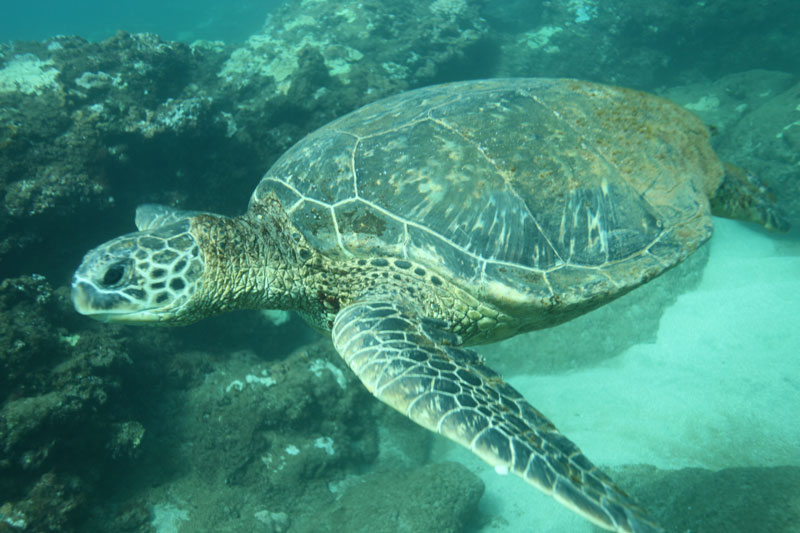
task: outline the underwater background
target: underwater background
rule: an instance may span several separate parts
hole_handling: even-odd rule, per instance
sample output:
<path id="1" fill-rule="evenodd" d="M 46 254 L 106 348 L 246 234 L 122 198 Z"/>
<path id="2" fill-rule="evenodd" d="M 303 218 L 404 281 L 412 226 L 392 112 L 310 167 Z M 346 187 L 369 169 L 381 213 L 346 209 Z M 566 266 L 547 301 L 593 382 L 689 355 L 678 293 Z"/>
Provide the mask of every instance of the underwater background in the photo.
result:
<path id="1" fill-rule="evenodd" d="M 621 299 L 566 324 L 478 348 L 496 369 L 671 532 L 800 532 L 800 186 L 800 14 L 794 1 L 471 0 L 391 1 L 290 0 L 283 2 L 37 2 L 4 4 L 0 21 L 0 398 L 0 531 L 275 532 L 590 532 L 598 529 L 513 476 L 501 476 L 467 452 L 425 431 L 370 397 L 325 339 L 291 313 L 237 312 L 178 329 L 139 328 L 95 323 L 75 313 L 69 301 L 69 279 L 87 249 L 133 229 L 134 207 L 147 202 L 237 215 L 269 165 L 304 134 L 366 103 L 416 87 L 454 80 L 513 76 L 572 77 L 633 87 L 662 95 L 698 114 L 711 130 L 720 157 L 751 170 L 767 182 L 795 229 L 777 236 L 744 223 L 715 219 L 715 237 L 679 266 Z"/>
<path id="2" fill-rule="evenodd" d="M 110 2 L 101 0 L 77 0 L 70 2 L 62 2 L 55 0 L 40 0 L 28 2 L 6 2 L 3 6 L 3 16 L 0 20 L 0 41 L 41 40 L 57 35 L 79 35 L 91 41 L 97 41 L 107 38 L 122 29 L 129 32 L 147 32 L 159 34 L 164 39 L 188 42 L 200 39 L 233 42 L 242 42 L 261 28 L 267 15 L 281 4 L 281 0 L 240 0 L 235 2 L 175 0 L 167 2 L 150 0 Z"/>

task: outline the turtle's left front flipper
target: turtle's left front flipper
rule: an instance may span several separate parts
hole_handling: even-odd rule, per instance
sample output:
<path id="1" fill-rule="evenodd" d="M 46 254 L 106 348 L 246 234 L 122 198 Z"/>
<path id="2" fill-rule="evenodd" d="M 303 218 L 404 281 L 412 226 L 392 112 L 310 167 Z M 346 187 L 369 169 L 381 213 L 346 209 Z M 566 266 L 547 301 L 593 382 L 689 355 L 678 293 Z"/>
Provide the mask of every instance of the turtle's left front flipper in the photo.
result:
<path id="1" fill-rule="evenodd" d="M 548 419 L 530 405 L 519 393 L 483 364 L 476 352 L 457 347 L 458 337 L 444 329 L 445 325 L 418 316 L 411 307 L 382 301 L 367 301 L 344 308 L 335 319 L 332 334 L 335 348 L 372 394 L 426 428 L 442 434 L 468 448 L 492 466 L 506 468 L 601 527 L 614 531 L 639 533 L 660 531 L 659 527 L 646 518 L 645 512 L 582 454 L 578 447 L 561 434 Z"/>

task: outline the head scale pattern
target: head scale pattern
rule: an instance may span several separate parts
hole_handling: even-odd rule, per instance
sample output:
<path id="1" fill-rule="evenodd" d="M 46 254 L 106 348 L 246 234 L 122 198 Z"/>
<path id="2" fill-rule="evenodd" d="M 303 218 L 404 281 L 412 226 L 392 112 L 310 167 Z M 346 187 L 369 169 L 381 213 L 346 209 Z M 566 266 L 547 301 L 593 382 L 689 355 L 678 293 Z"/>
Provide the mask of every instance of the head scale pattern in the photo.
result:
<path id="1" fill-rule="evenodd" d="M 178 222 L 123 236 L 108 242 L 87 253 L 80 268 L 75 273 L 72 285 L 72 300 L 78 311 L 102 320 L 108 320 L 113 317 L 115 322 L 133 322 L 165 320 L 175 315 L 190 299 L 201 283 L 205 269 L 204 260 L 199 247 L 190 232 L 191 223 L 188 218 Z"/>

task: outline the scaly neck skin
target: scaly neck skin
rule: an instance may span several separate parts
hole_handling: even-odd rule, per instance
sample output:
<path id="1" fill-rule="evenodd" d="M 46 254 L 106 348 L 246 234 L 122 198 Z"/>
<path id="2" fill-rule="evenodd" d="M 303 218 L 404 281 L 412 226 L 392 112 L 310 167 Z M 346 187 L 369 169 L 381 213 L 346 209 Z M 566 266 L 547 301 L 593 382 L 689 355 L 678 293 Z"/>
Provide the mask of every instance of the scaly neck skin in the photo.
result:
<path id="1" fill-rule="evenodd" d="M 298 282 L 302 267 L 314 254 L 295 230 L 276 201 L 276 205 L 254 206 L 245 215 L 236 218 L 208 215 L 198 215 L 192 219 L 192 233 L 199 245 L 205 260 L 205 277 L 200 292 L 193 300 L 194 305 L 190 313 L 198 318 L 236 309 L 292 309 L 304 306 L 302 301 L 307 297 Z"/>
<path id="2" fill-rule="evenodd" d="M 234 309 L 285 309 L 298 311 L 314 327 L 321 331 L 330 330 L 338 311 L 364 296 L 418 303 L 427 317 L 442 320 L 453 325 L 453 331 L 471 342 L 483 342 L 507 336 L 518 329 L 518 325 L 498 310 L 479 311 L 485 307 L 466 292 L 443 284 L 434 272 L 422 265 L 386 258 L 339 260 L 328 259 L 313 248 L 290 221 L 277 200 L 267 198 L 250 208 L 247 214 L 234 218 L 211 215 L 198 215 L 192 218 L 191 232 L 203 253 L 205 268 L 202 285 L 178 321 L 189 322 Z M 486 313 L 485 320 L 490 324 L 479 327 L 474 313 Z"/>

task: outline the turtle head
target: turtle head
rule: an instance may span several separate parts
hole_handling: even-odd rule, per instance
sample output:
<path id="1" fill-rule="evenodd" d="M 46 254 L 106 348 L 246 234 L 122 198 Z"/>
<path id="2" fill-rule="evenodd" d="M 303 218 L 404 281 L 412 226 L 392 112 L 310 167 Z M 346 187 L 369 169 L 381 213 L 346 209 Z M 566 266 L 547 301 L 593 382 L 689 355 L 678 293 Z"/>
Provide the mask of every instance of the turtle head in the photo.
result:
<path id="1" fill-rule="evenodd" d="M 132 323 L 184 323 L 193 321 L 191 310 L 193 297 L 201 286 L 205 270 L 203 255 L 191 231 L 191 219 L 187 217 L 176 219 L 162 218 L 159 225 L 140 223 L 140 213 L 137 213 L 137 225 L 144 230 L 116 238 L 88 252 L 73 276 L 71 298 L 75 309 L 80 313 L 105 322 Z"/>

